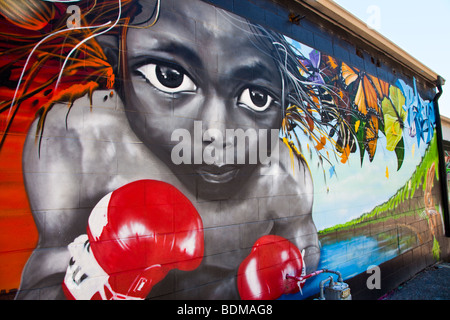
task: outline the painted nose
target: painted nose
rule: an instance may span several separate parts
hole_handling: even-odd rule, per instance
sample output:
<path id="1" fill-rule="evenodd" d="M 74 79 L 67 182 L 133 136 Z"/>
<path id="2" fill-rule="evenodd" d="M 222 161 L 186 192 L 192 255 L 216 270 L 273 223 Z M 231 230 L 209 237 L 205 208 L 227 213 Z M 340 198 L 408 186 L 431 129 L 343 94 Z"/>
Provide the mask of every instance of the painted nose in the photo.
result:
<path id="1" fill-rule="evenodd" d="M 226 100 L 215 94 L 211 94 L 206 100 L 203 106 L 201 118 L 204 132 L 203 133 L 203 148 L 210 148 L 206 150 L 216 157 L 219 164 L 223 158 L 225 150 L 231 147 L 234 141 L 227 139 L 226 131 L 230 125 L 227 121 L 229 118 L 227 112 L 231 110 L 227 106 Z"/>

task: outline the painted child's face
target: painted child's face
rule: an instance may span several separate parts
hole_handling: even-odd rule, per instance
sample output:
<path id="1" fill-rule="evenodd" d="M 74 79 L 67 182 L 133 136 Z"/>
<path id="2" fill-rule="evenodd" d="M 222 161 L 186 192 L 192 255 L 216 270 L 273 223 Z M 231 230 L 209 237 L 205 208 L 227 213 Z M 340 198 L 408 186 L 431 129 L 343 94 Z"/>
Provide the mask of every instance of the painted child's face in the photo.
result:
<path id="1" fill-rule="evenodd" d="M 280 74 L 268 50 L 270 43 L 254 33 L 244 21 L 198 0 L 182 0 L 173 3 L 173 8 L 166 8 L 163 3 L 158 21 L 154 26 L 147 28 L 129 28 L 127 36 L 127 68 L 124 84 L 125 103 L 131 127 L 143 143 L 183 179 L 189 183 L 196 181 L 197 194 L 205 190 L 212 194 L 220 194 L 225 197 L 228 191 L 234 191 L 256 168 L 257 164 L 237 164 L 237 160 L 232 164 L 218 161 L 214 164 L 196 163 L 192 151 L 190 164 L 174 164 L 171 157 L 173 148 L 179 141 L 172 141 L 172 133 L 179 128 L 190 132 L 192 140 L 199 138 L 194 126 L 201 124 L 201 136 L 209 129 L 208 141 L 202 143 L 202 151 L 215 140 L 222 143 L 213 145 L 218 154 L 233 147 L 234 140 L 227 139 L 226 129 L 251 129 L 257 133 L 262 129 L 279 129 L 281 121 L 281 81 Z M 255 147 L 247 144 L 246 159 Z M 256 144 L 260 141 L 253 139 L 251 143 Z"/>

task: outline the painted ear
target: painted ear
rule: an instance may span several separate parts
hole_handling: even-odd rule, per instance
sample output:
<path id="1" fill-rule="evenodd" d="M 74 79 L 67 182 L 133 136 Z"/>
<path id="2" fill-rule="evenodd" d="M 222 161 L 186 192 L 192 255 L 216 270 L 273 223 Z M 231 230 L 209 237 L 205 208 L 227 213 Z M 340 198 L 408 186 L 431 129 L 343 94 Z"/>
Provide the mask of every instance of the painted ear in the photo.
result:
<path id="1" fill-rule="evenodd" d="M 117 76 L 117 72 L 119 69 L 119 40 L 117 36 L 111 35 L 101 35 L 95 38 L 100 45 L 107 59 L 107 60 L 112 67 L 115 75 L 116 74 Z"/>
<path id="2" fill-rule="evenodd" d="M 95 38 L 102 50 L 105 56 L 107 61 L 112 68 L 112 72 L 114 76 L 110 78 L 114 80 L 108 86 L 108 88 L 116 90 L 120 94 L 122 90 L 120 70 L 119 45 L 120 40 L 118 36 L 112 35 L 100 35 Z"/>

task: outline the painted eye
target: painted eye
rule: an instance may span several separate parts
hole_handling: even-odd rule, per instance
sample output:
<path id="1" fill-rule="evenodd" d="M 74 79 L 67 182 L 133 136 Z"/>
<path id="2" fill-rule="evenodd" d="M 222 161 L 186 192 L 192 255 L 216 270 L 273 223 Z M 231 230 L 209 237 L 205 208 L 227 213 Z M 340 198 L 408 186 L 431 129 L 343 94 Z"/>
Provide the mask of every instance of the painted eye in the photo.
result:
<path id="1" fill-rule="evenodd" d="M 255 87 L 250 87 L 243 90 L 238 99 L 238 104 L 245 107 L 255 111 L 261 112 L 266 110 L 274 101 L 274 99 L 266 90 Z"/>
<path id="2" fill-rule="evenodd" d="M 193 81 L 183 72 L 177 69 L 170 67 L 162 65 L 152 64 L 146 64 L 136 69 L 145 79 L 146 81 L 157 89 L 166 93 L 171 93 L 194 92 L 197 88 Z"/>

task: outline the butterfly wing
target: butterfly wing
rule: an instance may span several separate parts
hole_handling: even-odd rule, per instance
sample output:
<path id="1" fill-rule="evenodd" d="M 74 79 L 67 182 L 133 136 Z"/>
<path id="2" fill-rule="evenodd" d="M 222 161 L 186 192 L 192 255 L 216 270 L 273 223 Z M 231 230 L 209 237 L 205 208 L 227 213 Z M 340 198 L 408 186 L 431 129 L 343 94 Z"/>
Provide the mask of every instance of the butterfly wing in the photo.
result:
<path id="1" fill-rule="evenodd" d="M 365 140 L 364 145 L 367 152 L 369 156 L 369 160 L 372 161 L 376 152 L 378 137 L 379 124 L 378 119 L 376 116 L 372 115 L 373 116 L 370 116 L 365 128 Z"/>
<path id="2" fill-rule="evenodd" d="M 356 69 L 351 68 L 351 67 L 344 63 L 342 63 L 341 70 L 341 75 L 344 82 L 346 86 L 348 86 L 352 83 L 356 81 L 359 77 L 358 72 L 359 74 L 359 70 L 355 68 Z"/>
<path id="3" fill-rule="evenodd" d="M 394 151 L 402 136 L 403 129 L 407 114 L 403 108 L 403 106 L 405 103 L 405 98 L 399 89 L 393 86 L 389 90 L 389 97 L 385 97 L 382 102 L 382 108 L 384 120 L 384 126 L 385 124 L 384 132 L 387 139 L 387 150 Z"/>

